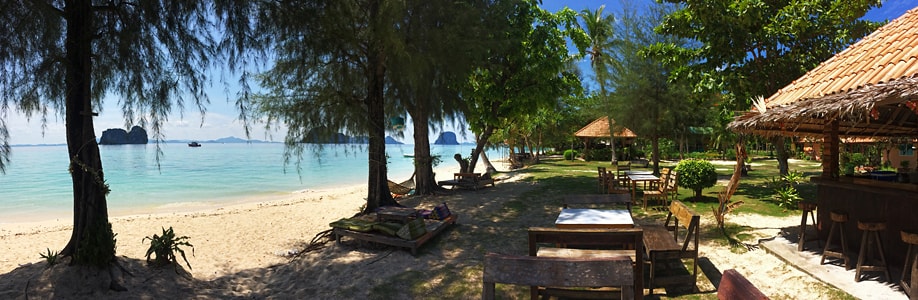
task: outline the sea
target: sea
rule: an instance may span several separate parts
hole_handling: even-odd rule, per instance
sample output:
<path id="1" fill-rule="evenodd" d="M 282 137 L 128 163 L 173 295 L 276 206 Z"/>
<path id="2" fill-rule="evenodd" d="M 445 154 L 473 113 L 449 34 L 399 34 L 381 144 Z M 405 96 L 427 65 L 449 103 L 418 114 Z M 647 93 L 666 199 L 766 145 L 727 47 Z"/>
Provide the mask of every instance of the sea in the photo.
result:
<path id="1" fill-rule="evenodd" d="M 162 143 L 158 145 L 161 152 L 157 158 L 157 144 L 135 145 L 101 145 L 100 149 L 105 179 L 111 190 L 107 198 L 110 215 L 114 216 L 149 212 L 180 211 L 188 207 L 218 207 L 258 199 L 278 199 L 296 193 L 350 186 L 366 185 L 368 169 L 366 145 L 324 145 L 320 148 L 307 148 L 304 154 L 285 163 L 283 143 L 201 143 L 203 147 L 190 147 L 183 143 Z M 72 184 L 68 169 L 68 157 L 66 145 L 51 146 L 13 146 L 11 160 L 4 174 L 0 174 L 0 223 L 41 221 L 48 219 L 72 217 Z M 414 172 L 413 159 L 404 155 L 413 153 L 413 145 L 388 144 L 387 149 L 388 179 L 397 182 L 407 180 Z M 442 161 L 437 169 L 452 166 L 458 172 L 458 165 L 452 156 L 458 152 L 467 158 L 475 145 L 431 145 L 431 154 L 440 155 Z M 489 157 L 493 162 L 507 158 L 506 149 L 488 150 Z M 445 174 L 440 174 L 437 179 L 443 181 Z"/>

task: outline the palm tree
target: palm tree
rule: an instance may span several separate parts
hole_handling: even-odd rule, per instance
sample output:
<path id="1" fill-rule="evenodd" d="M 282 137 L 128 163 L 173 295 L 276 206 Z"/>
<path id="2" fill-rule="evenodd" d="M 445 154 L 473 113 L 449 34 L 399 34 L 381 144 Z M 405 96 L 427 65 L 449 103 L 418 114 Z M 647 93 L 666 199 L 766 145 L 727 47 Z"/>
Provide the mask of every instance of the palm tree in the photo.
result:
<path id="1" fill-rule="evenodd" d="M 615 20 L 614 16 L 610 14 L 603 16 L 604 4 L 594 11 L 587 9 L 582 10 L 579 15 L 583 22 L 578 24 L 589 38 L 589 48 L 587 52 L 590 58 L 590 64 L 595 74 L 595 78 L 599 88 L 599 95 L 598 99 L 600 105 L 608 103 L 608 96 L 606 88 L 610 66 L 612 62 L 611 57 L 608 53 L 615 46 L 616 42 L 614 39 L 614 24 Z M 614 145 L 614 138 L 610 137 L 613 141 L 612 155 L 613 161 L 616 156 Z M 613 122 L 610 122 L 610 127 L 614 127 Z M 610 132 L 614 132 L 614 128 L 610 128 Z"/>

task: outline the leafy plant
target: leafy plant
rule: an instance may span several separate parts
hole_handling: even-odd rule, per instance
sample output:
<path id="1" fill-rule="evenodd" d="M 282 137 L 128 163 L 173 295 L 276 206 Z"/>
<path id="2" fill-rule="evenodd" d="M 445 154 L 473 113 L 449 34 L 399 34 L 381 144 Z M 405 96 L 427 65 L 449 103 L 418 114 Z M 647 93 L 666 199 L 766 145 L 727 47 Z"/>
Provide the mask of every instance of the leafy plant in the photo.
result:
<path id="1" fill-rule="evenodd" d="M 795 208 L 802 199 L 795 187 L 792 185 L 786 185 L 786 186 L 776 189 L 773 197 L 779 206 L 786 209 L 791 209 Z"/>
<path id="2" fill-rule="evenodd" d="M 799 201 L 803 200 L 796 188 L 801 183 L 805 182 L 805 175 L 801 172 L 794 170 L 785 175 L 782 175 L 779 179 L 772 177 L 770 184 L 769 184 L 774 191 L 773 200 L 781 207 L 785 209 L 795 209 Z"/>
<path id="3" fill-rule="evenodd" d="M 171 227 L 168 229 L 163 228 L 162 235 L 156 235 L 144 237 L 142 241 L 150 240 L 151 244 L 146 253 L 147 262 L 156 266 L 164 266 L 170 264 L 178 265 L 175 253 L 179 253 L 187 265 L 191 270 L 190 262 L 189 264 L 182 246 L 191 247 L 193 256 L 194 247 L 187 241 L 190 237 L 182 236 L 177 237 L 174 233 L 173 228 Z M 155 258 L 151 259 L 151 255 L 155 255 Z"/>
<path id="4" fill-rule="evenodd" d="M 571 150 L 569 149 L 564 151 L 563 156 L 565 160 L 572 160 L 577 156 L 580 154 L 575 150 Z"/>
<path id="5" fill-rule="evenodd" d="M 782 176 L 784 181 L 789 183 L 795 186 L 806 181 L 806 178 L 803 172 L 793 170 Z"/>
<path id="6" fill-rule="evenodd" d="M 700 200 L 703 188 L 713 187 L 717 181 L 717 175 L 715 167 L 711 162 L 703 160 L 693 159 L 680 161 L 675 168 L 679 175 L 679 186 L 693 190 L 695 193 L 694 197 Z"/>
<path id="7" fill-rule="evenodd" d="M 49 268 L 57 263 L 59 258 L 59 252 L 50 250 L 50 248 L 45 248 L 47 249 L 47 253 L 40 253 L 41 258 L 45 259 L 48 268 Z"/>

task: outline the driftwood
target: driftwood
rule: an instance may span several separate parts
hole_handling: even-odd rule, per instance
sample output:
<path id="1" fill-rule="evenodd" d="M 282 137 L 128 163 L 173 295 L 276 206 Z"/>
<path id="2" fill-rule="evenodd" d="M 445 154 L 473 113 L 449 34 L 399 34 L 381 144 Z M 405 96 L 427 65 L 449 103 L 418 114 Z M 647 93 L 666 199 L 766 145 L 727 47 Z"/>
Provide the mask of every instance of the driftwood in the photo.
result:
<path id="1" fill-rule="evenodd" d="M 736 158 L 737 162 L 734 168 L 734 171 L 728 184 L 718 195 L 719 205 L 716 207 L 712 208 L 718 226 L 721 230 L 725 230 L 725 216 L 743 204 L 743 201 L 739 201 L 730 203 L 730 199 L 738 187 L 742 172 L 743 165 L 746 155 L 744 142 L 741 140 L 736 143 Z"/>

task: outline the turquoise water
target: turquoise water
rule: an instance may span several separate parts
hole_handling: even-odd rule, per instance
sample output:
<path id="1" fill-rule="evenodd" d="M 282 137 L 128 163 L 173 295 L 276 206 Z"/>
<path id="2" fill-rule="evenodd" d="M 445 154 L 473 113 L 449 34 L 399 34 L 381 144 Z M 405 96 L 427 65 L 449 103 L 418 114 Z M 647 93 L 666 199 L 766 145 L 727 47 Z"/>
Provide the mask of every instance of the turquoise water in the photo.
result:
<path id="1" fill-rule="evenodd" d="M 229 204 L 247 199 L 263 197 L 279 197 L 299 191 L 366 184 L 368 167 L 365 147 L 350 145 L 328 145 L 317 155 L 310 150 L 304 155 L 299 172 L 294 164 L 283 165 L 284 144 L 226 144 L 204 143 L 202 147 L 192 148 L 184 144 L 160 144 L 163 154 L 157 167 L 155 145 L 135 145 L 101 146 L 102 161 L 106 179 L 112 189 L 108 197 L 109 208 L 114 216 L 120 212 L 153 210 L 190 202 L 214 205 Z M 28 220 L 42 216 L 64 217 L 72 214 L 72 186 L 68 170 L 66 146 L 23 146 L 13 148 L 12 160 L 5 175 L 0 175 L 0 222 Z M 397 182 L 407 179 L 413 172 L 412 159 L 403 157 L 403 153 L 413 153 L 413 145 L 387 145 L 389 178 Z M 442 166 L 457 165 L 452 157 L 456 152 L 467 156 L 471 151 L 471 145 L 433 146 L 430 152 L 443 156 Z M 488 151 L 492 159 L 501 159 L 501 151 Z"/>

